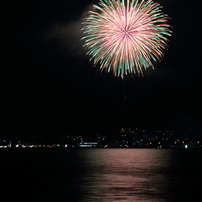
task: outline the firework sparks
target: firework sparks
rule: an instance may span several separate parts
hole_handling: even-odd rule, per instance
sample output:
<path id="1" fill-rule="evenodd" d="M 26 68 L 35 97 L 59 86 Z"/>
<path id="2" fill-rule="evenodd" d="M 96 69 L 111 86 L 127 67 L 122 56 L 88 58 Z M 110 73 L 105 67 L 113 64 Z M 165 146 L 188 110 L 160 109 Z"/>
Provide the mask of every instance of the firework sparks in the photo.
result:
<path id="1" fill-rule="evenodd" d="M 99 5 L 94 5 L 94 11 L 89 11 L 89 15 L 83 23 L 83 32 L 85 36 L 82 38 L 85 42 L 84 47 L 87 47 L 88 51 L 87 54 L 91 56 L 91 60 L 93 60 L 95 65 L 99 64 L 102 70 L 112 71 L 114 75 L 122 77 L 127 74 L 131 74 L 135 73 L 143 75 L 143 70 L 153 66 L 152 61 L 161 61 L 163 57 L 165 48 L 167 48 L 167 36 L 171 35 L 170 27 L 167 23 L 169 18 L 161 10 L 161 5 L 150 0 L 147 1 L 143 0 L 101 0 Z"/>

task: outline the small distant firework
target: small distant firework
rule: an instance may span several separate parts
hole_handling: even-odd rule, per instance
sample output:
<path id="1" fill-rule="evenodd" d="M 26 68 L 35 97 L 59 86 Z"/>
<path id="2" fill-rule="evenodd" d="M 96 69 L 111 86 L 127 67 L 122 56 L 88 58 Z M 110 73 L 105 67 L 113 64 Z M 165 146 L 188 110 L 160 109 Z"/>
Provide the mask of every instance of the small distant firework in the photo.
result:
<path id="1" fill-rule="evenodd" d="M 171 26 L 167 24 L 168 18 L 161 10 L 161 5 L 150 0 L 101 0 L 98 5 L 94 5 L 94 11 L 89 11 L 89 16 L 84 20 L 82 29 L 84 34 L 83 40 L 85 41 L 84 48 L 85 46 L 88 50 L 87 54 L 91 56 L 91 60 L 93 60 L 95 65 L 99 64 L 102 70 L 112 71 L 115 76 L 121 76 L 122 78 L 127 74 L 136 74 L 143 75 L 143 70 L 152 67 L 153 69 L 152 61 L 160 61 L 163 59 L 164 51 L 167 47 L 167 36 L 171 36 Z"/>

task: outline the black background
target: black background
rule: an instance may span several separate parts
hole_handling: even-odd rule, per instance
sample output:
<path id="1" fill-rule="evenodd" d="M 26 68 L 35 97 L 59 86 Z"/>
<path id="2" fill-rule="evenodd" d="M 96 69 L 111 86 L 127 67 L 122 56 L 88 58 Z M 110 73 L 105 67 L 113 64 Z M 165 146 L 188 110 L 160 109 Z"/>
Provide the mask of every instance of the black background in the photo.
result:
<path id="1" fill-rule="evenodd" d="M 100 74 L 99 67 L 94 67 L 85 54 L 81 40 L 82 34 L 80 30 L 82 19 L 92 3 L 98 2 L 90 0 L 58 1 L 31 1 L 26 2 L 8 1 L 3 4 L 1 22 L 1 98 L 1 134 L 21 134 L 25 135 L 36 134 L 45 134 L 52 135 L 64 132 L 80 133 L 85 132 L 105 132 L 116 131 L 123 127 L 148 129 L 167 128 L 195 131 L 200 134 L 202 121 L 201 114 L 201 88 L 202 84 L 201 77 L 201 40 L 199 6 L 196 1 L 178 1 L 172 0 L 168 1 L 158 0 L 163 6 L 163 12 L 168 14 L 172 18 L 169 22 L 173 27 L 173 33 L 169 43 L 169 48 L 165 53 L 165 58 L 162 62 L 154 63 L 155 70 L 150 69 L 144 72 L 145 77 L 127 76 L 124 80 L 107 73 Z"/>

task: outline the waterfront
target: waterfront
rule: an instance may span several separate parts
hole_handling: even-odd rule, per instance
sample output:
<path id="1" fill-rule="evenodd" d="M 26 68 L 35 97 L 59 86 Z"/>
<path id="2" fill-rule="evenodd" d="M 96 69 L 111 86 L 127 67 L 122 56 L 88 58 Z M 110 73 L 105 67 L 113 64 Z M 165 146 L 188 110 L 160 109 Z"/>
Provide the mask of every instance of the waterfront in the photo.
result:
<path id="1" fill-rule="evenodd" d="M 175 202 L 187 200 L 192 201 L 201 201 L 201 195 L 198 191 L 201 185 L 202 177 L 201 171 L 202 167 L 200 163 L 202 159 L 202 151 L 193 149 L 182 150 L 168 149 L 116 149 L 101 149 L 97 148 L 93 149 L 81 149 L 59 149 L 55 150 L 39 149 L 35 150 L 29 149 L 20 149 L 0 150 L 1 164 L 2 165 L 0 170 L 2 175 L 1 182 L 1 196 L 6 196 L 7 200 L 20 200 L 35 199 L 35 201 L 76 201 L 80 202 L 97 201 L 119 201 L 126 202 L 130 201 L 145 202 Z"/>
<path id="2" fill-rule="evenodd" d="M 126 130 L 122 128 L 121 130 L 113 133 L 100 134 L 94 133 L 89 133 L 71 134 L 67 134 L 63 133 L 59 135 L 50 136 L 44 135 L 37 135 L 29 136 L 31 135 L 24 136 L 14 136 L 16 135 L 8 136 L 0 136 L 0 149 L 11 148 L 70 148 L 81 147 L 104 148 L 181 148 L 185 149 L 190 148 L 202 148 L 202 143 L 200 133 L 195 133 L 190 136 L 187 134 L 182 134 L 173 130 L 148 130 L 148 131 L 140 129 L 131 130 L 131 129 Z"/>

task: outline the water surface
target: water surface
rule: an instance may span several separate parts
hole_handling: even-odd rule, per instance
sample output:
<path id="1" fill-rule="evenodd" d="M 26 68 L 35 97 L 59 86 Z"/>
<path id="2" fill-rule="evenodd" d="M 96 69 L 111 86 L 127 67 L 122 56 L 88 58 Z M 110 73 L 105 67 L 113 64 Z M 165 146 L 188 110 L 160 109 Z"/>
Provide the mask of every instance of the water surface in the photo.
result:
<path id="1" fill-rule="evenodd" d="M 192 201 L 201 201 L 201 195 L 199 190 L 201 186 L 202 178 L 201 170 L 202 170 L 202 150 L 183 150 L 161 149 L 105 149 L 100 149 L 10 149 L 4 149 L 0 150 L 1 159 L 2 187 L 0 193 L 5 195 L 9 195 L 11 199 L 26 199 L 31 198 L 37 201 L 55 201 L 102 202 L 112 202 L 116 201 L 123 202 L 131 201 L 142 202 L 165 202 Z"/>

